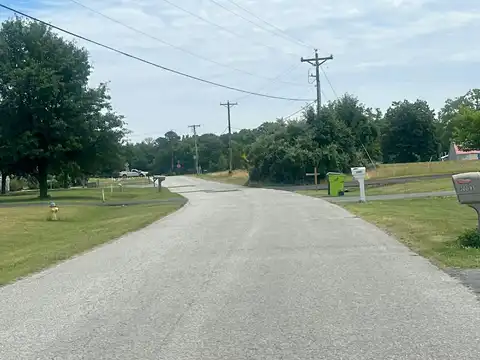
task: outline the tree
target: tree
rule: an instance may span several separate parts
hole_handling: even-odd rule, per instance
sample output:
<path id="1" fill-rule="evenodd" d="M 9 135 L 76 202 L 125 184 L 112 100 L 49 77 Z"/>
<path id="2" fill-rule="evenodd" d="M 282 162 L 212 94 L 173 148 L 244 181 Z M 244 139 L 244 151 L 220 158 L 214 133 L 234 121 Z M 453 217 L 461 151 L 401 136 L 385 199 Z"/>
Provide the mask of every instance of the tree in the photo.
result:
<path id="1" fill-rule="evenodd" d="M 354 146 L 358 154 L 357 155 L 362 162 L 371 162 L 366 158 L 371 157 L 375 159 L 381 157 L 379 140 L 380 136 L 380 130 L 378 122 L 381 117 L 381 113 L 379 109 L 375 109 L 375 113 L 371 108 L 368 108 L 355 97 L 349 94 L 346 94 L 333 103 L 333 110 L 337 118 L 344 123 L 347 128 L 351 130 L 354 140 Z"/>
<path id="2" fill-rule="evenodd" d="M 437 125 L 437 135 L 439 139 L 441 152 L 448 152 L 453 137 L 455 125 L 453 120 L 460 114 L 462 108 L 466 107 L 473 110 L 480 111 L 480 89 L 470 89 L 465 95 L 452 99 L 447 99 L 444 106 L 439 113 Z"/>
<path id="3" fill-rule="evenodd" d="M 475 150 L 480 148 L 480 110 L 473 110 L 468 107 L 464 107 L 460 109 L 460 111 L 451 122 L 454 124 L 454 130 L 453 134 L 455 142 L 460 145 L 466 150 Z"/>
<path id="4" fill-rule="evenodd" d="M 437 156 L 437 140 L 435 130 L 434 117 L 434 113 L 425 101 L 419 100 L 412 102 L 405 100 L 402 102 L 394 102 L 385 115 L 385 127 L 382 136 L 382 149 L 384 162 L 389 163 L 403 163 L 423 161 L 428 161 L 433 156 Z"/>
<path id="5" fill-rule="evenodd" d="M 87 118 L 84 114 L 85 126 L 83 133 L 78 130 L 77 135 L 78 142 L 82 145 L 79 150 L 70 154 L 69 159 L 70 163 L 76 164 L 79 171 L 83 176 L 90 176 L 96 174 L 109 177 L 114 176 L 124 165 L 124 159 L 122 156 L 122 144 L 125 133 L 123 116 L 114 113 L 109 103 L 105 103 L 104 106 L 105 113 L 97 113 L 91 114 L 91 118 Z M 102 97 L 110 99 L 105 93 L 107 90 L 105 85 L 101 85 L 100 91 L 104 93 Z"/>
<path id="6" fill-rule="evenodd" d="M 47 197 L 47 179 L 49 173 L 58 173 L 68 164 L 76 163 L 91 174 L 114 150 L 119 138 L 123 136 L 123 122 L 120 117 L 111 112 L 106 86 L 102 85 L 95 89 L 89 89 L 88 82 L 91 70 L 87 51 L 60 37 L 47 26 L 41 23 L 16 18 L 3 22 L 0 33 L 0 96 L 5 105 L 2 110 L 5 115 L 2 127 L 9 129 L 8 138 L 15 153 L 15 167 L 17 172 L 33 174 L 38 178 L 41 198 Z"/>
<path id="7" fill-rule="evenodd" d="M 7 176 L 13 172 L 14 165 L 15 161 L 15 151 L 12 145 L 11 137 L 12 129 L 13 124 L 14 126 L 14 121 L 6 117 L 11 116 L 8 111 L 9 107 L 7 104 L 5 99 L 0 99 L 0 119 L 2 119 L 2 122 L 0 122 L 0 162 L 1 184 L 1 194 L 6 194 L 6 182 Z"/>

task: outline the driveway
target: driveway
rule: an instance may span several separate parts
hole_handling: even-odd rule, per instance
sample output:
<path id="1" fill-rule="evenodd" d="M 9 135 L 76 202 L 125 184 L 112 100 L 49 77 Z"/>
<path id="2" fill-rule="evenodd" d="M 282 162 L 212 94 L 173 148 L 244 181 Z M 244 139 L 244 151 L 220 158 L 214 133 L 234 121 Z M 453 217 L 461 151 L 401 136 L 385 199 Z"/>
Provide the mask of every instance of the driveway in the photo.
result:
<path id="1" fill-rule="evenodd" d="M 393 359 L 480 359 L 480 307 L 475 295 L 461 284 L 378 229 L 329 202 L 284 191 L 244 188 L 209 182 L 189 177 L 167 178 L 165 183 L 173 191 L 183 193 L 190 201 L 181 210 L 150 226 L 36 275 L 0 289 L 0 359 L 44 360 L 49 359 L 135 360 L 250 359 L 380 360 Z"/>

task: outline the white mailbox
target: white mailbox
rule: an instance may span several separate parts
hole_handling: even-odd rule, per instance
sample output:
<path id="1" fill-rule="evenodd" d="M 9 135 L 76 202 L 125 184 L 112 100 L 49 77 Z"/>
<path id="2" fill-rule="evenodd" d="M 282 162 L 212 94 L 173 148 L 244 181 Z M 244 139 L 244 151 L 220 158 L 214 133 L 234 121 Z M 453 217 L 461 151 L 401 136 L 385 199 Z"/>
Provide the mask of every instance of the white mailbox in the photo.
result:
<path id="1" fill-rule="evenodd" d="M 352 167 L 351 170 L 353 177 L 357 180 L 361 179 L 365 179 L 366 175 L 366 168 L 364 167 Z"/>
<path id="2" fill-rule="evenodd" d="M 354 179 L 358 181 L 360 190 L 360 201 L 362 202 L 366 202 L 365 186 L 366 168 L 364 167 L 354 167 L 350 169 L 354 178 Z"/>

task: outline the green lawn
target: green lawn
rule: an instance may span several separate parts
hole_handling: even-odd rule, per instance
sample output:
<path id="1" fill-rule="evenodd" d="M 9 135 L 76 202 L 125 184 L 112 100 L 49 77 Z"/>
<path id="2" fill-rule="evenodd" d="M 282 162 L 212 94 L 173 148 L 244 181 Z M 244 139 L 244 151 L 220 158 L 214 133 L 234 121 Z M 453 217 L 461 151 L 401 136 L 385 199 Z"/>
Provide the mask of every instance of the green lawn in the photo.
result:
<path id="1" fill-rule="evenodd" d="M 440 161 L 428 162 L 410 163 L 388 164 L 381 164 L 375 169 L 368 171 L 369 179 L 392 178 L 410 176 L 421 176 L 439 174 L 451 174 L 475 171 L 480 171 L 480 161 L 476 160 L 468 160 L 466 161 Z"/>
<path id="2" fill-rule="evenodd" d="M 63 203 L 88 202 L 93 202 L 97 203 L 102 202 L 102 188 L 90 188 L 88 189 L 49 190 L 50 199 L 46 200 L 40 200 L 38 191 L 29 191 L 12 193 L 0 196 L 0 204 L 5 203 L 20 203 L 43 202 L 47 203 L 53 201 L 61 205 Z M 104 188 L 105 199 L 107 203 L 110 202 L 127 201 L 150 200 L 180 197 L 180 195 L 171 192 L 164 187 L 160 193 L 152 184 L 152 187 L 144 188 L 114 187 L 112 188 L 108 187 Z"/>
<path id="3" fill-rule="evenodd" d="M 124 234 L 141 228 L 178 209 L 182 203 L 165 203 L 159 204 L 111 207 L 93 206 L 68 206 L 60 208 L 57 221 L 48 221 L 49 209 L 36 207 L 0 208 L 0 216 L 2 220 L 0 227 L 0 286 L 16 279 L 37 271 L 82 252 L 119 237 Z"/>
<path id="4" fill-rule="evenodd" d="M 480 268 L 480 249 L 465 249 L 458 245 L 456 241 L 457 236 L 464 230 L 476 227 L 477 223 L 477 217 L 474 210 L 466 206 L 459 204 L 455 198 L 428 198 L 420 199 L 377 201 L 362 204 L 357 203 L 341 205 L 348 210 L 394 235 L 399 240 L 421 255 L 432 260 L 436 264 L 443 267 L 474 268 Z"/>
<path id="5" fill-rule="evenodd" d="M 401 184 L 396 184 L 381 186 L 366 186 L 366 195 L 380 195 L 410 193 L 416 193 L 454 190 L 451 178 L 443 178 L 445 179 L 421 180 Z M 301 194 L 316 197 L 321 197 L 328 196 L 327 190 L 306 190 L 296 192 Z M 345 193 L 345 196 L 359 196 L 359 188 L 349 188 L 349 191 Z"/>

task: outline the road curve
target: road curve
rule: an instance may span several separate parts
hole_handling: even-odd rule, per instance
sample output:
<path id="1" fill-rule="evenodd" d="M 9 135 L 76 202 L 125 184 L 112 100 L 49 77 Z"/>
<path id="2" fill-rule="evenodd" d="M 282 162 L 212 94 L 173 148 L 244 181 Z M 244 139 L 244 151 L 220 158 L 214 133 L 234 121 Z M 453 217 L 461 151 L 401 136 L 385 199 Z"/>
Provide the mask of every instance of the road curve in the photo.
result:
<path id="1" fill-rule="evenodd" d="M 371 360 L 404 359 L 480 359 L 480 307 L 475 295 L 456 281 L 379 230 L 340 208 L 323 200 L 282 191 L 242 188 L 183 177 L 168 178 L 165 185 L 189 198 L 189 203 L 176 213 L 146 228 L 33 276 L 0 289 L 0 359 L 42 360 L 61 359 L 124 360 L 259 359 Z"/>

